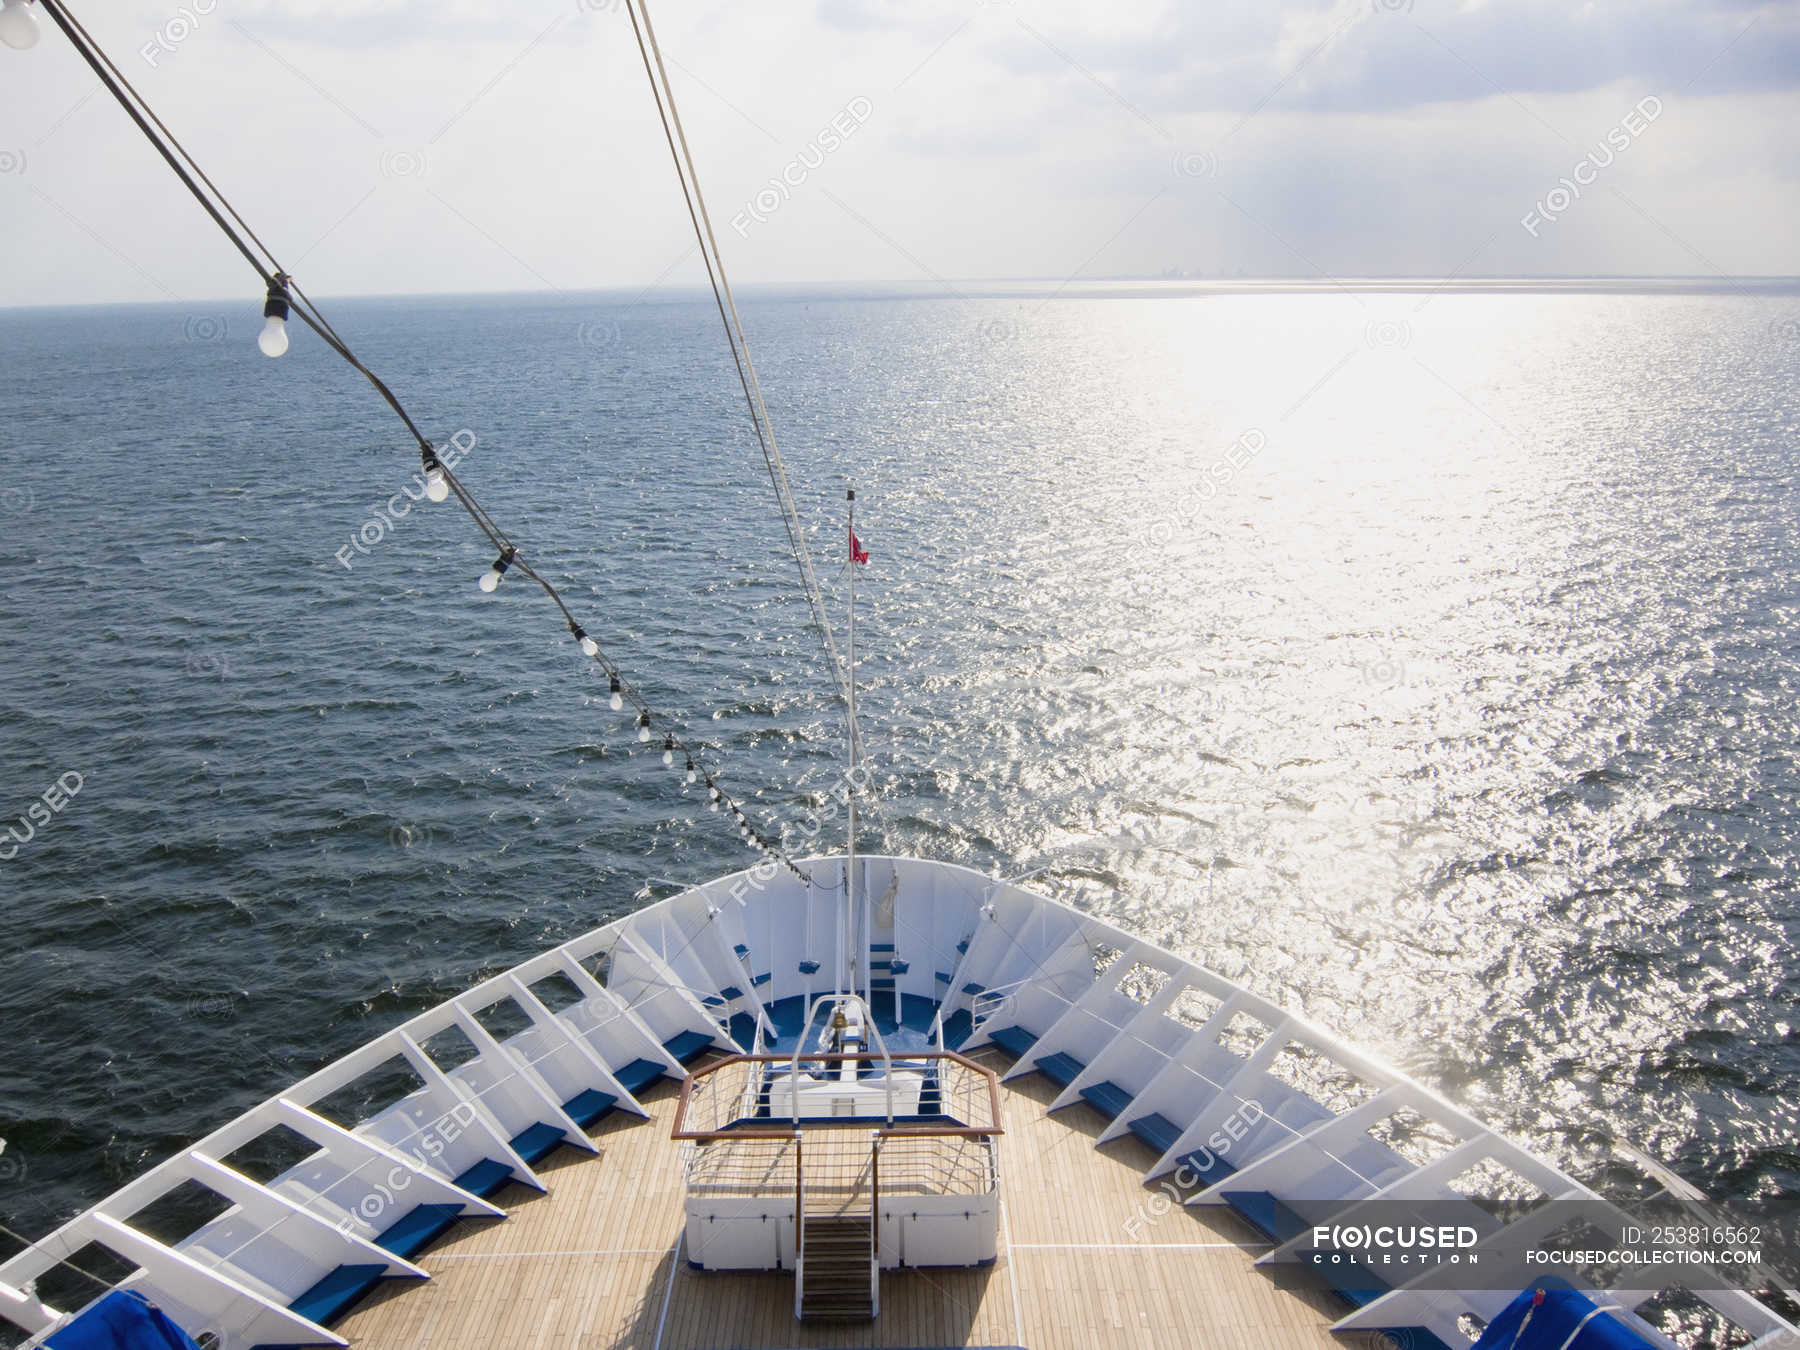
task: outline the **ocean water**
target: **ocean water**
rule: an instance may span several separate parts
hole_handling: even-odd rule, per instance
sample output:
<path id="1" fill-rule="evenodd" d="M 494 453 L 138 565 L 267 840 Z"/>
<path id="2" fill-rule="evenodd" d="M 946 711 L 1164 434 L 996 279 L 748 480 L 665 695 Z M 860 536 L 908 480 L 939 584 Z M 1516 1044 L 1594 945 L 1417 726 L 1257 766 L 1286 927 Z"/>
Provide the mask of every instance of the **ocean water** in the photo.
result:
<path id="1" fill-rule="evenodd" d="M 1800 296 L 1322 292 L 1215 296 L 755 297 L 745 316 L 828 593 L 841 616 L 843 487 L 853 478 L 869 565 L 858 574 L 863 721 L 884 823 L 861 842 L 1010 873 L 1048 864 L 1037 884 L 1221 970 L 1355 1038 L 1586 1177 L 1624 1140 L 1748 1216 L 1779 1216 L 1800 1189 L 1800 933 L 1799 498 Z M 0 831 L 66 774 L 80 789 L 0 870 L 7 941 L 0 957 L 0 1223 L 35 1235 L 283 1084 L 488 973 L 639 905 L 646 878 L 704 879 L 749 861 L 733 835 L 631 734 L 546 600 L 518 580 L 478 593 L 489 552 L 454 506 L 416 507 L 345 567 L 337 556 L 418 467 L 404 432 L 365 384 L 305 333 L 274 363 L 255 352 L 256 305 L 0 313 Z M 795 574 L 710 302 L 594 297 L 342 301 L 326 312 L 439 441 L 466 427 L 476 443 L 459 472 L 659 708 L 681 719 L 769 830 L 792 829 L 838 767 L 840 734 Z"/>

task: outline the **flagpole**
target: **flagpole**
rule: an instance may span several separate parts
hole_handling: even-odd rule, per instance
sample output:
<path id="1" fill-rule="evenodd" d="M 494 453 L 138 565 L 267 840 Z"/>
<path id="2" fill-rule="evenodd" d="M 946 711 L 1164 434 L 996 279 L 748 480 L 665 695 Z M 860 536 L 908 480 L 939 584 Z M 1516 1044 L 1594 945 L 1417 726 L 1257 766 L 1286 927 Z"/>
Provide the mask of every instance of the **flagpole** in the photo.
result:
<path id="1" fill-rule="evenodd" d="M 847 689 L 849 734 L 848 812 L 848 837 L 845 906 L 839 922 L 839 970 L 843 972 L 844 925 L 855 912 L 855 878 L 857 821 L 855 796 L 859 753 L 856 712 L 855 586 L 856 564 L 855 556 L 854 513 L 855 492 L 852 486 L 847 492 L 849 568 L 848 665 Z"/>

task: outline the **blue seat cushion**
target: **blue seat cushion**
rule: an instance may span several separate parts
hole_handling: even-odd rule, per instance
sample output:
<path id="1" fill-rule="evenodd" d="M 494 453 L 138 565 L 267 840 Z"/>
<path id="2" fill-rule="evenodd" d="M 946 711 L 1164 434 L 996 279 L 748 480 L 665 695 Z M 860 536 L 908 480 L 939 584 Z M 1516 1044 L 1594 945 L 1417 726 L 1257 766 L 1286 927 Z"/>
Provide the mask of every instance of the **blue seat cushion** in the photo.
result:
<path id="1" fill-rule="evenodd" d="M 1208 1150 L 1202 1150 L 1183 1156 L 1182 1163 L 1196 1174 L 1202 1187 L 1216 1184 L 1235 1172 L 1235 1168 L 1221 1156 Z"/>
<path id="2" fill-rule="evenodd" d="M 713 1038 L 703 1033 L 693 1030 L 687 1030 L 663 1043 L 663 1048 L 682 1064 L 687 1063 L 711 1046 Z"/>
<path id="3" fill-rule="evenodd" d="M 799 973 L 805 975 L 811 975 L 816 973 L 820 968 L 819 962 L 812 960 L 804 960 L 799 962 L 797 968 Z"/>
<path id="4" fill-rule="evenodd" d="M 753 976 L 751 982 L 753 986 L 760 986 L 769 982 L 772 978 L 772 972 L 767 972 Z"/>
<path id="5" fill-rule="evenodd" d="M 409 1258 L 421 1250 L 456 1223 L 461 1215 L 461 1205 L 454 1203 L 424 1204 L 413 1207 L 375 1238 L 375 1244 L 401 1258 Z"/>
<path id="6" fill-rule="evenodd" d="M 1081 1091 L 1081 1096 L 1108 1117 L 1118 1117 L 1129 1105 L 1133 1095 L 1114 1083 L 1109 1081 L 1088 1086 Z"/>
<path id="7" fill-rule="evenodd" d="M 735 986 L 725 986 L 719 992 L 720 997 L 727 1001 L 733 1001 L 743 998 L 742 990 Z"/>
<path id="8" fill-rule="evenodd" d="M 748 956 L 749 950 L 747 946 L 741 943 L 734 945 L 734 952 L 740 959 Z"/>
<path id="9" fill-rule="evenodd" d="M 612 1095 L 591 1088 L 585 1090 L 563 1103 L 563 1110 L 584 1129 L 594 1124 L 613 1108 L 618 1099 Z"/>
<path id="10" fill-rule="evenodd" d="M 452 1183 L 466 1191 L 485 1198 L 489 1196 L 512 1178 L 512 1170 L 506 1163 L 485 1158 L 454 1178 Z"/>
<path id="11" fill-rule="evenodd" d="M 1017 1058 L 1024 1056 L 1030 1049 L 1037 1039 L 1036 1035 L 1019 1026 L 1010 1026 L 990 1033 L 990 1040 Z"/>
<path id="12" fill-rule="evenodd" d="M 347 1264 L 337 1266 L 288 1305 L 289 1310 L 317 1324 L 325 1325 L 344 1313 L 378 1283 L 387 1270 L 380 1264 Z"/>
<path id="13" fill-rule="evenodd" d="M 970 982 L 963 984 L 961 992 L 965 995 L 974 996 L 985 992 L 985 987 L 978 983 Z"/>
<path id="14" fill-rule="evenodd" d="M 1059 1052 L 1036 1061 L 1035 1069 L 1065 1087 L 1069 1085 L 1078 1077 L 1085 1067 L 1081 1062 L 1064 1052 Z"/>
<path id="15" fill-rule="evenodd" d="M 906 974 L 910 969 L 910 963 L 902 959 L 896 958 L 890 961 L 889 966 L 891 973 L 897 976 Z"/>
<path id="16" fill-rule="evenodd" d="M 1222 1193 L 1222 1198 L 1235 1211 L 1275 1243 L 1283 1243 L 1305 1231 L 1306 1221 L 1268 1191 L 1236 1191 Z"/>
<path id="17" fill-rule="evenodd" d="M 545 1122 L 539 1122 L 532 1125 L 509 1140 L 509 1145 L 528 1164 L 535 1163 L 565 1141 L 561 1127 Z"/>
<path id="18" fill-rule="evenodd" d="M 665 1067 L 662 1063 L 646 1059 L 639 1059 L 633 1061 L 617 1072 L 615 1076 L 623 1087 L 630 1093 L 636 1095 L 664 1075 Z"/>
<path id="19" fill-rule="evenodd" d="M 1160 1114 L 1154 1113 L 1127 1122 L 1129 1131 L 1160 1154 L 1173 1147 L 1181 1135 L 1181 1128 Z"/>

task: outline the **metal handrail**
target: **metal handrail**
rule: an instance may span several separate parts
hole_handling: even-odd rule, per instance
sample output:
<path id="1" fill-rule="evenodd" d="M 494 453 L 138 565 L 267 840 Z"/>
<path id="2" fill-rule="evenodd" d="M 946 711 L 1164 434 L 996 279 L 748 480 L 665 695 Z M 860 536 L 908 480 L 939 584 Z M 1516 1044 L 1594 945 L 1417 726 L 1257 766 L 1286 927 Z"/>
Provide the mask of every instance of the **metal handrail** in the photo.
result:
<path id="1" fill-rule="evenodd" d="M 697 1084 L 724 1069 L 744 1064 L 795 1063 L 800 1060 L 829 1063 L 874 1061 L 877 1056 L 815 1053 L 810 1055 L 742 1054 L 727 1056 L 691 1072 L 682 1082 L 671 1139 L 704 1141 L 796 1137 L 798 1121 L 782 1128 L 693 1130 L 686 1128 L 686 1119 Z M 986 1085 L 990 1124 L 975 1126 L 887 1126 L 889 1134 L 925 1137 L 991 1137 L 1003 1134 L 997 1077 L 993 1071 L 953 1051 L 940 1050 L 908 1055 L 909 1060 L 944 1061 L 959 1065 Z"/>

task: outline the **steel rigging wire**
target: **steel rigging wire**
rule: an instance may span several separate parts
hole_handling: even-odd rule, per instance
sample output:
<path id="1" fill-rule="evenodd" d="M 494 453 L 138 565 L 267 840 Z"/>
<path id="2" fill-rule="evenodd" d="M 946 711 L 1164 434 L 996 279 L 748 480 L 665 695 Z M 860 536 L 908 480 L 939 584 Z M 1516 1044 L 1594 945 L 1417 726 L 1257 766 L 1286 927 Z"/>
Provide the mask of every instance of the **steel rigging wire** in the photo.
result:
<path id="1" fill-rule="evenodd" d="M 358 358 L 222 193 L 68 8 L 64 0 L 37 0 L 104 86 L 243 257 L 254 268 L 266 287 L 265 317 L 283 319 L 294 313 L 343 359 L 367 379 L 404 424 L 419 446 L 428 492 L 438 501 L 452 492 L 499 554 L 482 581 L 482 590 L 491 592 L 508 569 L 534 580 L 557 607 L 581 649 L 607 673 L 614 710 L 629 702 L 635 711 L 638 741 L 650 742 L 654 727 L 662 727 L 664 763 L 671 766 L 680 754 L 689 781 L 704 779 L 712 811 L 727 810 L 745 841 L 806 885 L 812 878 L 751 824 L 740 805 L 720 787 L 716 775 L 676 732 L 667 716 L 653 713 L 642 695 L 624 680 L 622 670 L 579 623 L 555 587 L 532 567 L 471 493 L 445 464 L 392 390 Z M 789 496 L 784 496 L 784 514 L 799 557 L 806 557 Z M 771 440 L 765 443 L 780 497 L 786 481 Z M 808 559 L 802 570 L 811 582 L 809 597 L 818 620 L 824 618 Z M 747 396 L 755 386 L 753 370 L 745 382 Z M 835 649 L 829 647 L 837 674 Z"/>

